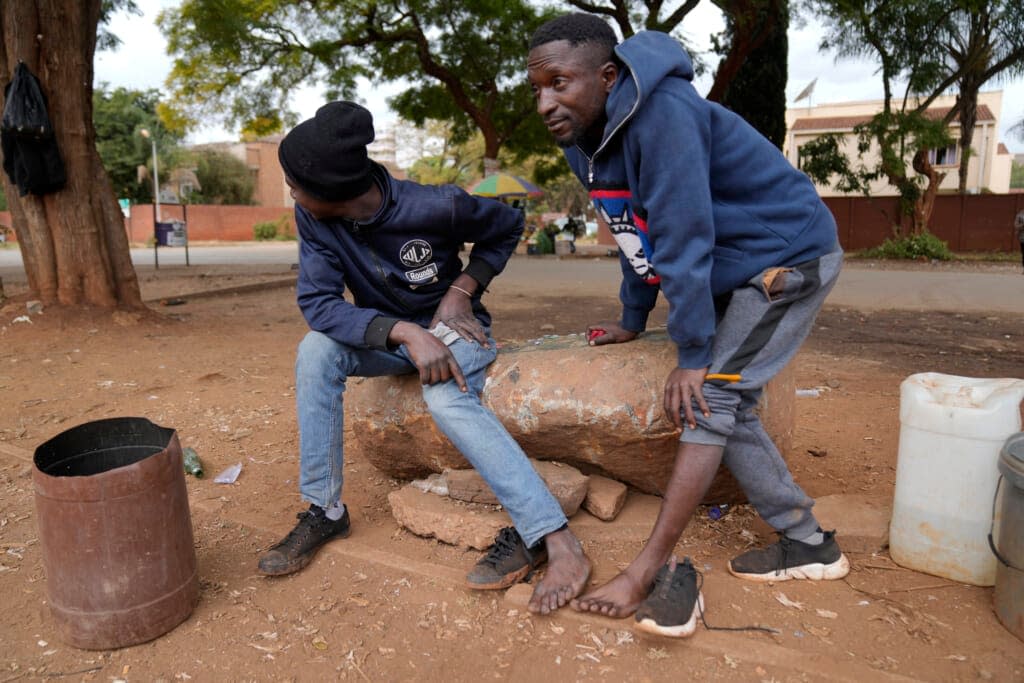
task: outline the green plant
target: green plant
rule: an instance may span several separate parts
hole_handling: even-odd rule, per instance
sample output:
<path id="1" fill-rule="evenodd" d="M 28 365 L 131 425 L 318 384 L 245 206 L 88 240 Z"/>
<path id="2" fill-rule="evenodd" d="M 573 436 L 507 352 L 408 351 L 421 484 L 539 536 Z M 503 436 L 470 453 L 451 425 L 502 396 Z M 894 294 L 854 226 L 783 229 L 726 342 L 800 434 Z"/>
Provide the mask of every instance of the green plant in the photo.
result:
<path id="1" fill-rule="evenodd" d="M 879 246 L 865 251 L 863 255 L 868 258 L 893 259 L 912 259 L 951 260 L 953 255 L 949 248 L 947 243 L 929 232 L 923 232 L 918 234 L 888 239 Z"/>
<path id="2" fill-rule="evenodd" d="M 554 243 L 552 238 L 546 230 L 539 230 L 535 235 L 534 240 L 539 254 L 554 254 Z"/>
<path id="3" fill-rule="evenodd" d="M 254 239 L 258 241 L 265 241 L 275 239 L 278 233 L 278 221 L 263 221 L 255 224 L 254 227 Z"/>
<path id="4" fill-rule="evenodd" d="M 257 241 L 276 240 L 283 241 L 296 239 L 292 232 L 289 220 L 289 214 L 282 214 L 276 221 L 262 221 L 254 225 L 254 237 Z"/>

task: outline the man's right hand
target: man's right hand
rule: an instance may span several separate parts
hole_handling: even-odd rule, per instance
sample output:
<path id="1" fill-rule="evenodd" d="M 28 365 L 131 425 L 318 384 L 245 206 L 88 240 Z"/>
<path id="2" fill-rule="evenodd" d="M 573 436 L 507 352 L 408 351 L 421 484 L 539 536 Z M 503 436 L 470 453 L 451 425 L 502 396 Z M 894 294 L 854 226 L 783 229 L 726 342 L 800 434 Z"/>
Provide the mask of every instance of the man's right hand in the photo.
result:
<path id="1" fill-rule="evenodd" d="M 431 333 L 415 323 L 400 321 L 393 326 L 388 337 L 389 342 L 396 345 L 405 345 L 412 361 L 419 371 L 421 384 L 430 385 L 454 379 L 461 391 L 466 392 L 468 388 L 462 371 L 450 349 Z"/>
<path id="2" fill-rule="evenodd" d="M 590 345 L 595 346 L 616 343 L 622 343 L 631 341 L 636 338 L 638 333 L 622 328 L 618 322 L 605 321 L 588 326 L 587 331 L 587 337 Z"/>

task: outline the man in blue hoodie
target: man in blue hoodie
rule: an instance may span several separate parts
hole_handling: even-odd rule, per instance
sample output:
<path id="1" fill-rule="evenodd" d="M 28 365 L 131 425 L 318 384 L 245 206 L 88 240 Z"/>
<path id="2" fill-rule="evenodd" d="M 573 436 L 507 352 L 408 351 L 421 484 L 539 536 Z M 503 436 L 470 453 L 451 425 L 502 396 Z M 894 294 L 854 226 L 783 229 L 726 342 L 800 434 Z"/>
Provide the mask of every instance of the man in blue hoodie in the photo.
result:
<path id="1" fill-rule="evenodd" d="M 763 518 L 781 534 L 778 543 L 742 554 L 730 562 L 731 573 L 750 580 L 837 579 L 847 574 L 849 565 L 830 532 L 823 532 L 811 510 L 813 502 L 797 485 L 754 411 L 764 386 L 796 354 L 843 262 L 834 220 L 809 181 L 774 146 L 738 116 L 696 94 L 691 61 L 677 41 L 663 33 L 644 31 L 619 44 L 610 26 L 592 14 L 568 14 L 546 23 L 532 35 L 527 71 L 540 114 L 620 246 L 622 319 L 591 326 L 587 331 L 594 345 L 628 342 L 643 331 L 660 290 L 669 302 L 668 333 L 678 347 L 678 367 L 670 373 L 664 388 L 664 411 L 683 432 L 662 506 L 650 538 L 633 562 L 610 582 L 572 602 L 575 608 L 620 617 L 634 613 L 641 629 L 673 636 L 690 635 L 703 604 L 691 562 L 676 562 L 672 552 L 723 459 Z"/>
<path id="2" fill-rule="evenodd" d="M 550 613 L 580 594 L 591 568 L 559 505 L 522 451 L 493 413 L 480 403 L 486 369 L 496 356 L 496 345 L 489 332 L 491 318 L 481 302 L 481 294 L 510 258 L 524 228 L 522 212 L 490 199 L 473 197 L 455 186 L 426 186 L 396 179 L 368 157 L 366 146 L 374 139 L 373 119 L 367 109 L 350 102 L 331 102 L 287 134 L 279 148 L 279 158 L 294 200 L 300 250 L 297 295 L 299 306 L 311 329 L 299 346 L 296 365 L 296 397 L 300 439 L 300 493 L 311 505 L 288 535 L 259 558 L 258 569 L 267 576 L 289 574 L 305 567 L 324 542 L 350 534 L 349 514 L 342 500 L 343 460 L 343 396 L 348 378 L 419 373 L 425 401 L 438 427 L 481 475 L 510 515 L 515 526 L 502 529 L 488 552 L 467 576 L 467 586 L 476 589 L 504 589 L 547 561 L 549 565 L 528 606 L 533 612 Z M 464 242 L 474 243 L 465 268 L 458 251 Z"/>

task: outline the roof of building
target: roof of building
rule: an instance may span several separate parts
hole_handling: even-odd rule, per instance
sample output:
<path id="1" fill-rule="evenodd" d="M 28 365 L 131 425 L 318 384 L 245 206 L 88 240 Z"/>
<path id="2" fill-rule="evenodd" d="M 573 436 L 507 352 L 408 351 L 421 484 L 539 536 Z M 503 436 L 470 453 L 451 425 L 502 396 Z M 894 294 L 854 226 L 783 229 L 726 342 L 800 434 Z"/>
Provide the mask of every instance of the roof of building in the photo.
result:
<path id="1" fill-rule="evenodd" d="M 797 118 L 792 125 L 792 130 L 796 131 L 803 130 L 849 130 L 860 124 L 868 122 L 872 117 L 871 115 L 857 115 L 855 116 L 829 117 L 811 117 Z M 993 122 L 997 119 L 986 104 L 978 104 L 976 122 Z M 938 119 L 946 116 L 951 107 L 927 109 L 925 115 L 932 119 Z M 958 122 L 958 115 L 952 121 Z"/>

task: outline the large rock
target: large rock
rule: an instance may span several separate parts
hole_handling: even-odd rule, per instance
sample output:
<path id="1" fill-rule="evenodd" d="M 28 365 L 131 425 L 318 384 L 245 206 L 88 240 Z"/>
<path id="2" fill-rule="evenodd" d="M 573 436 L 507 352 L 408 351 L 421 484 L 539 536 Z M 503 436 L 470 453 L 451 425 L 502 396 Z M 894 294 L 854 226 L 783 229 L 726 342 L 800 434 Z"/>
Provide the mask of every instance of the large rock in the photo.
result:
<path id="1" fill-rule="evenodd" d="M 532 459 L 565 461 L 586 473 L 600 473 L 650 493 L 661 493 L 670 472 L 678 442 L 678 433 L 662 414 L 664 379 L 676 365 L 676 347 L 663 332 L 647 334 L 627 344 L 590 347 L 580 334 L 550 338 L 516 347 L 504 347 L 489 369 L 483 399 Z M 423 401 L 417 375 L 351 380 L 346 396 L 347 421 L 355 444 L 377 468 L 395 477 L 412 479 L 445 469 L 465 469 L 468 465 L 435 425 Z M 759 409 L 768 431 L 784 455 L 790 446 L 795 418 L 795 386 L 792 372 L 786 369 L 767 386 Z M 743 499 L 734 481 L 723 467 L 707 497 L 707 502 L 736 502 Z"/>

